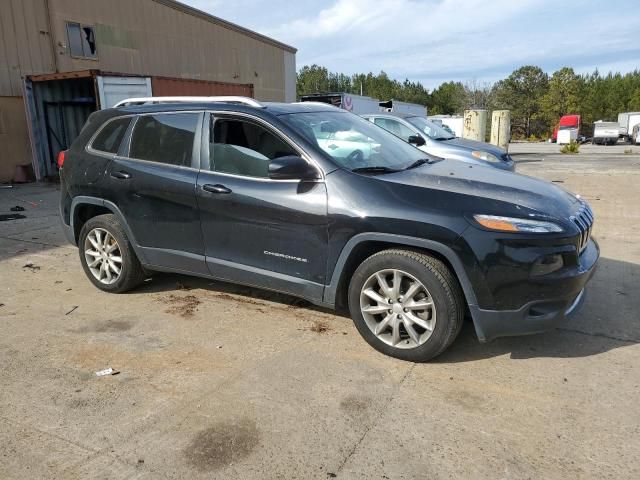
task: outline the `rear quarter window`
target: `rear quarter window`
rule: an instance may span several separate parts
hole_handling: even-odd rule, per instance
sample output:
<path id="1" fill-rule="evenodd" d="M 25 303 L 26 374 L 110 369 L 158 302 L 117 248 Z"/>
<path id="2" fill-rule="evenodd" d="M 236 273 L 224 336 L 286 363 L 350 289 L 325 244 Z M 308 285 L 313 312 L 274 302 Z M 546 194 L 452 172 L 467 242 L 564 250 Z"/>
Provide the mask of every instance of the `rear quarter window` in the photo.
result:
<path id="1" fill-rule="evenodd" d="M 95 150 L 107 153 L 116 154 L 125 135 L 131 119 L 128 117 L 126 118 L 120 118 L 107 122 L 102 128 L 91 144 L 91 148 Z"/>

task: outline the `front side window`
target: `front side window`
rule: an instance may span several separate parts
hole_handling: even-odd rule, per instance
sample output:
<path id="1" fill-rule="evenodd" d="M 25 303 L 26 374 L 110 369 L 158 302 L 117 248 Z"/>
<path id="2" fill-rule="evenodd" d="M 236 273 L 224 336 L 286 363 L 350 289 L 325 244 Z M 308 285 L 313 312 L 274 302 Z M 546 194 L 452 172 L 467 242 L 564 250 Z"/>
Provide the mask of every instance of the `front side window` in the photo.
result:
<path id="1" fill-rule="evenodd" d="M 67 22 L 67 30 L 70 54 L 74 57 L 96 59 L 97 57 L 97 53 L 95 33 L 94 27 L 72 22 Z"/>
<path id="2" fill-rule="evenodd" d="M 151 161 L 179 166 L 191 166 L 195 134 L 200 114 L 194 113 L 176 113 L 170 114 L 144 115 L 139 117 L 133 129 L 129 154 L 131 158 Z"/>
<path id="3" fill-rule="evenodd" d="M 267 178 L 269 161 L 279 157 L 297 154 L 288 144 L 274 134 L 262 127 L 249 121 L 222 118 L 212 119 L 210 138 L 210 153 L 211 163 L 213 171 L 252 177 Z"/>
<path id="4" fill-rule="evenodd" d="M 375 124 L 381 127 L 407 142 L 409 141 L 409 137 L 415 135 L 413 131 L 398 121 L 386 118 L 377 117 L 374 121 Z"/>
<path id="5" fill-rule="evenodd" d="M 112 120 L 106 124 L 92 142 L 91 148 L 106 153 L 116 154 L 118 151 L 123 138 L 130 123 L 130 117 Z"/>
<path id="6" fill-rule="evenodd" d="M 323 111 L 286 114 L 279 117 L 282 121 L 308 139 L 340 166 L 349 170 L 372 167 L 380 167 L 392 169 L 404 168 L 425 157 L 424 153 L 389 132 L 354 114 L 337 111 Z"/>

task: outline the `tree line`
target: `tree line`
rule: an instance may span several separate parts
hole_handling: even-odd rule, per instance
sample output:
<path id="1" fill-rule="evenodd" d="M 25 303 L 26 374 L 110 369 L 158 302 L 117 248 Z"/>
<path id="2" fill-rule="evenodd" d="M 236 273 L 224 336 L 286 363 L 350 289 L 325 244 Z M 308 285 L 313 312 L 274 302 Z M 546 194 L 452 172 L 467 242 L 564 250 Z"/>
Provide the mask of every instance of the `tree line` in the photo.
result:
<path id="1" fill-rule="evenodd" d="M 509 109 L 512 117 L 512 135 L 516 138 L 528 137 L 545 138 L 550 136 L 560 117 L 566 114 L 581 114 L 583 126 L 582 131 L 590 134 L 593 122 L 599 120 L 616 121 L 619 112 L 640 111 L 640 69 L 624 74 L 616 73 L 600 74 L 597 70 L 590 74 L 578 75 L 571 67 L 564 67 L 549 75 L 538 66 L 524 66 L 515 70 L 506 78 L 494 83 L 471 81 L 465 83 L 452 81 L 443 83 L 431 92 L 419 82 L 413 82 L 407 79 L 403 82 L 390 78 L 385 72 L 348 75 L 328 71 L 324 66 L 313 65 L 302 67 L 297 76 L 297 95 L 320 92 L 342 92 L 365 95 L 383 100 L 394 99 L 428 106 L 429 115 L 441 114 L 460 115 L 467 108 L 484 108 L 490 110 Z"/>

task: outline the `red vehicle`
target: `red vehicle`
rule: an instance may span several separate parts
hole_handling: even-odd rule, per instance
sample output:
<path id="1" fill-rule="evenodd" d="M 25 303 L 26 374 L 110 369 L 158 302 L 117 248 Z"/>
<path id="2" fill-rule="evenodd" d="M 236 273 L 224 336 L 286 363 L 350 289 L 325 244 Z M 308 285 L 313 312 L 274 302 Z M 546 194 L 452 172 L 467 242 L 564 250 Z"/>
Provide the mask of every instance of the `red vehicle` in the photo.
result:
<path id="1" fill-rule="evenodd" d="M 571 114 L 569 115 L 565 115 L 561 117 L 558 124 L 554 129 L 552 137 L 553 143 L 557 142 L 558 131 L 568 129 L 576 129 L 576 137 L 579 130 L 581 119 L 581 115 Z"/>

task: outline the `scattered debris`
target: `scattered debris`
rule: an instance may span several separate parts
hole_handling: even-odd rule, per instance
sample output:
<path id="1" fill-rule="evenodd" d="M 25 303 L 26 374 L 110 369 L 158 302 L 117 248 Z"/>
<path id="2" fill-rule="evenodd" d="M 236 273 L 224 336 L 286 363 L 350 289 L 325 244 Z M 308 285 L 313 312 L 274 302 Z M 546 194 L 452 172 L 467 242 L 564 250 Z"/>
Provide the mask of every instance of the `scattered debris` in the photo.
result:
<path id="1" fill-rule="evenodd" d="M 332 472 L 327 472 L 327 477 L 330 478 L 336 478 L 337 476 L 338 475 Z"/>
<path id="2" fill-rule="evenodd" d="M 564 180 L 552 180 L 553 183 L 564 183 Z"/>
<path id="3" fill-rule="evenodd" d="M 18 212 L 25 211 L 25 208 L 21 206 L 17 205 L 15 206 L 10 208 L 10 211 L 14 212 Z"/>
<path id="4" fill-rule="evenodd" d="M 53 283 L 58 284 L 60 284 L 64 282 L 60 280 L 57 280 Z"/>
<path id="5" fill-rule="evenodd" d="M 144 464 L 144 459 L 138 459 L 138 464 Z"/>
<path id="6" fill-rule="evenodd" d="M 74 307 L 65 314 L 65 315 L 69 315 L 70 314 L 78 308 L 77 304 L 76 306 L 72 306 Z"/>
<path id="7" fill-rule="evenodd" d="M 192 290 L 192 287 L 189 286 L 179 282 L 177 283 L 176 284 L 176 289 L 178 290 L 182 290 L 187 291 Z"/>
<path id="8" fill-rule="evenodd" d="M 222 347 L 222 345 L 218 345 L 217 348 L 217 349 L 221 349 Z"/>
<path id="9" fill-rule="evenodd" d="M 8 221 L 27 218 L 23 215 L 19 214 L 3 214 L 1 215 L 0 216 L 0 221 Z"/>
<path id="10" fill-rule="evenodd" d="M 95 372 L 96 376 L 101 377 L 101 376 L 116 375 L 120 373 L 119 371 L 112 369 L 114 368 L 109 367 L 109 368 Z"/>
<path id="11" fill-rule="evenodd" d="M 618 290 L 616 290 L 616 292 L 619 296 L 620 295 L 626 296 L 627 294 L 626 292 Z"/>
<path id="12" fill-rule="evenodd" d="M 564 378 L 564 382 L 568 382 L 568 379 L 566 378 Z"/>
<path id="13" fill-rule="evenodd" d="M 66 291 L 71 291 L 72 289 L 73 288 L 70 288 L 66 289 Z"/>
<path id="14" fill-rule="evenodd" d="M 315 320 L 309 328 L 309 330 L 318 333 L 324 333 L 330 330 L 329 326 L 326 322 L 318 320 Z"/>
<path id="15" fill-rule="evenodd" d="M 21 268 L 26 268 L 31 269 L 31 271 L 35 273 L 35 272 L 40 270 L 41 267 L 36 265 L 32 263 L 27 263 Z"/>
<path id="16" fill-rule="evenodd" d="M 0 307 L 4 307 L 6 305 L 4 303 L 0 303 Z"/>
<path id="17" fill-rule="evenodd" d="M 160 301 L 170 306 L 164 311 L 167 313 L 180 315 L 184 318 L 188 318 L 193 316 L 198 306 L 201 302 L 196 296 L 192 295 L 180 296 L 172 294 L 165 298 L 161 298 Z"/>

